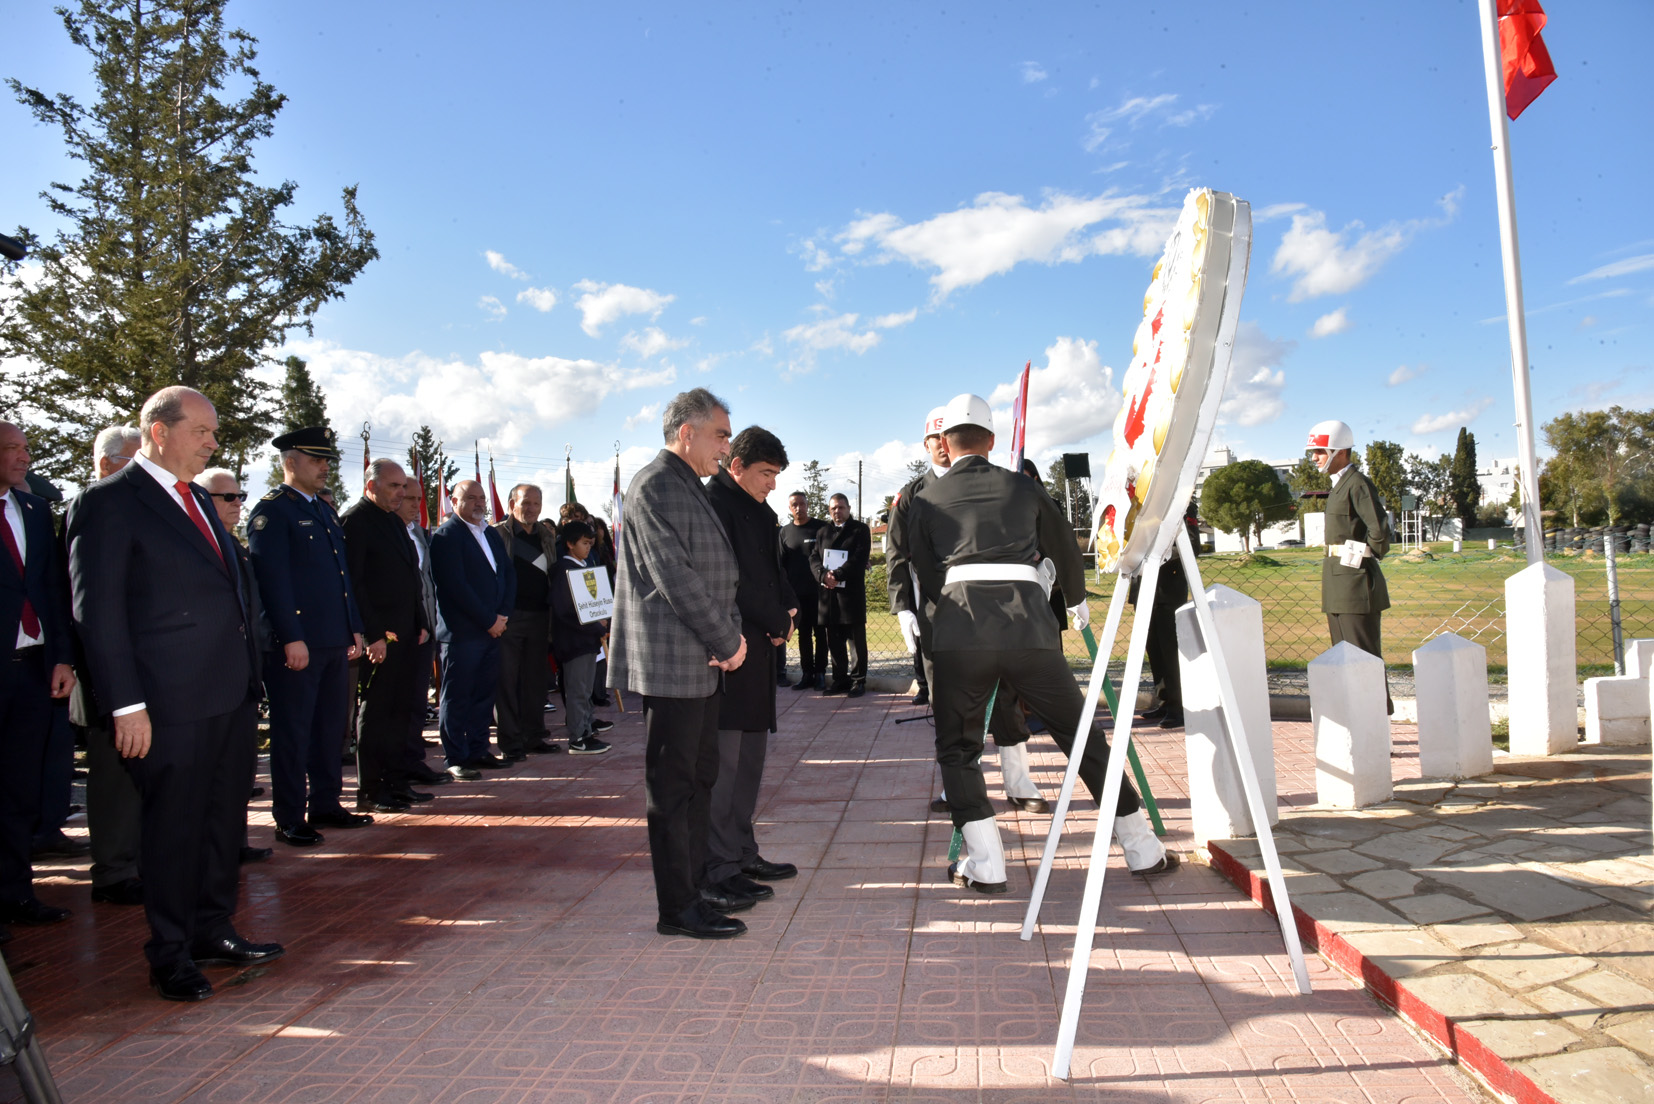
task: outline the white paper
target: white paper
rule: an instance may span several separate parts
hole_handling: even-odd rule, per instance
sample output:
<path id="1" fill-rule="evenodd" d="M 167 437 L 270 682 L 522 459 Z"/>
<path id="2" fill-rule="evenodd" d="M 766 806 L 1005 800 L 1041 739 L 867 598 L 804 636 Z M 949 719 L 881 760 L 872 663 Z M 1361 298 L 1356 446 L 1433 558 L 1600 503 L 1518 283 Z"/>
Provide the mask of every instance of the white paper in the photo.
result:
<path id="1" fill-rule="evenodd" d="M 1360 567 L 1363 560 L 1368 553 L 1367 546 L 1363 541 L 1347 540 L 1342 545 L 1339 560 L 1343 566 L 1353 568 Z"/>
<path id="2" fill-rule="evenodd" d="M 836 573 L 846 565 L 848 560 L 848 551 L 841 549 L 824 549 L 823 554 L 824 565 L 828 571 Z M 838 580 L 835 585 L 835 589 L 843 589 L 846 585 L 844 581 Z"/>
<path id="3" fill-rule="evenodd" d="M 601 567 L 569 571 L 566 576 L 579 620 L 583 624 L 590 624 L 613 616 L 614 600 L 608 578 L 607 570 Z"/>

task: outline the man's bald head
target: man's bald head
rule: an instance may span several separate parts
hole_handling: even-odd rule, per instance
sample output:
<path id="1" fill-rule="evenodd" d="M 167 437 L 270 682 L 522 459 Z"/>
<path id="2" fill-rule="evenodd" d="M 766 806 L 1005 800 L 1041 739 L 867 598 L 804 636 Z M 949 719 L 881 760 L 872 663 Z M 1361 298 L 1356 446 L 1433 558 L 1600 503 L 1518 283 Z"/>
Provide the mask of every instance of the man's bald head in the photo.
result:
<path id="1" fill-rule="evenodd" d="M 204 470 L 217 448 L 218 419 L 212 403 L 200 392 L 184 386 L 171 386 L 158 391 L 145 402 L 140 415 L 140 431 L 143 436 L 142 455 L 186 482 Z"/>
<path id="2" fill-rule="evenodd" d="M 12 488 L 22 491 L 28 490 L 26 476 L 32 460 L 26 437 L 21 428 L 12 423 L 0 421 L 0 494 Z"/>
<path id="3" fill-rule="evenodd" d="M 454 488 L 452 494 L 452 502 L 455 512 L 466 521 L 474 525 L 482 523 L 485 519 L 488 507 L 487 497 L 481 484 L 473 479 L 459 481 Z"/>

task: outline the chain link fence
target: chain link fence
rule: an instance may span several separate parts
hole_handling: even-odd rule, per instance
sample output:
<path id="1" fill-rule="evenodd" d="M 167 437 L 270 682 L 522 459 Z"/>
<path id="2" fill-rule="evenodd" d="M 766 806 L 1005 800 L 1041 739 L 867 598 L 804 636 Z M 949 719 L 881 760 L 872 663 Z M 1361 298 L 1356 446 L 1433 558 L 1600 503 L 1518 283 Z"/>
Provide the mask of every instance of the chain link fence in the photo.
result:
<path id="1" fill-rule="evenodd" d="M 1453 632 L 1487 648 L 1490 676 L 1503 682 L 1506 665 L 1504 582 L 1527 565 L 1523 551 L 1509 546 L 1453 552 L 1446 542 L 1390 554 L 1382 563 L 1393 605 L 1383 616 L 1384 658 L 1390 667 L 1411 670 L 1411 651 L 1442 633 Z M 1226 586 L 1254 598 L 1263 605 L 1267 659 L 1273 675 L 1288 678 L 1329 647 L 1325 617 L 1320 608 L 1321 548 L 1200 556 L 1203 583 Z M 1614 660 L 1605 557 L 1598 546 L 1547 552 L 1546 562 L 1574 578 L 1579 677 L 1614 673 Z M 867 577 L 869 673 L 884 678 L 911 678 L 912 663 L 888 604 L 883 556 L 876 552 Z M 1623 640 L 1654 637 L 1654 553 L 1622 550 L 1616 561 Z M 1100 633 L 1117 577 L 1087 573 L 1094 628 Z M 1090 658 L 1078 633 L 1063 633 L 1064 647 L 1076 669 L 1090 669 Z M 1132 610 L 1129 606 L 1111 659 L 1123 663 L 1129 637 Z"/>

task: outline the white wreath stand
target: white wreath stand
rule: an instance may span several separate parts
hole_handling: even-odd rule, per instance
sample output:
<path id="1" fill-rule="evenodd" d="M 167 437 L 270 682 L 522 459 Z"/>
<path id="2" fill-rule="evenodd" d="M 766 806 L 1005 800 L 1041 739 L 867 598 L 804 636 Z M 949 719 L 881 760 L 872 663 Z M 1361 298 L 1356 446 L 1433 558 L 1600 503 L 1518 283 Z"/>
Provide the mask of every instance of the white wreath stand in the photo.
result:
<path id="1" fill-rule="evenodd" d="M 1140 680 L 1149 622 L 1147 615 L 1135 617 L 1118 702 L 1118 710 L 1071 960 L 1052 1069 L 1055 1078 L 1068 1079 L 1114 827 L 1114 813 L 1121 788 L 1133 726 L 1135 690 Z M 1242 729 L 1242 715 L 1186 527 L 1176 526 L 1176 548 L 1191 584 L 1197 624 L 1218 678 L 1223 739 L 1238 769 L 1264 861 L 1282 934 L 1300 994 L 1311 993 L 1309 976 L 1251 754 Z M 1107 661 L 1117 638 L 1128 589 L 1125 575 L 1116 582 L 1081 717 L 1021 933 L 1023 941 L 1031 940 L 1107 672 Z M 1137 609 L 1152 608 L 1165 545 L 1162 537 L 1146 556 Z"/>

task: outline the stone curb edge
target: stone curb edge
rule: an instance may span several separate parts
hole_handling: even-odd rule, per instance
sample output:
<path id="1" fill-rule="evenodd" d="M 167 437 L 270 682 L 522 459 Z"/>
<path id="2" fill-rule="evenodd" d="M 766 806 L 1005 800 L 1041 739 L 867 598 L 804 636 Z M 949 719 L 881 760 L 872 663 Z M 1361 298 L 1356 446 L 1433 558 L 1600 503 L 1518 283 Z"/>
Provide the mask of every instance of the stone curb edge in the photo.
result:
<path id="1" fill-rule="evenodd" d="M 1472 1034 L 1422 1001 L 1335 932 L 1323 926 L 1295 903 L 1292 908 L 1301 940 L 1337 968 L 1363 984 L 1369 993 L 1437 1044 L 1499 1096 L 1519 1104 L 1560 1104 L 1555 1098 L 1511 1066 Z M 1277 915 L 1267 878 L 1222 849 L 1215 840 L 1206 844 L 1211 866 L 1272 915 Z"/>

